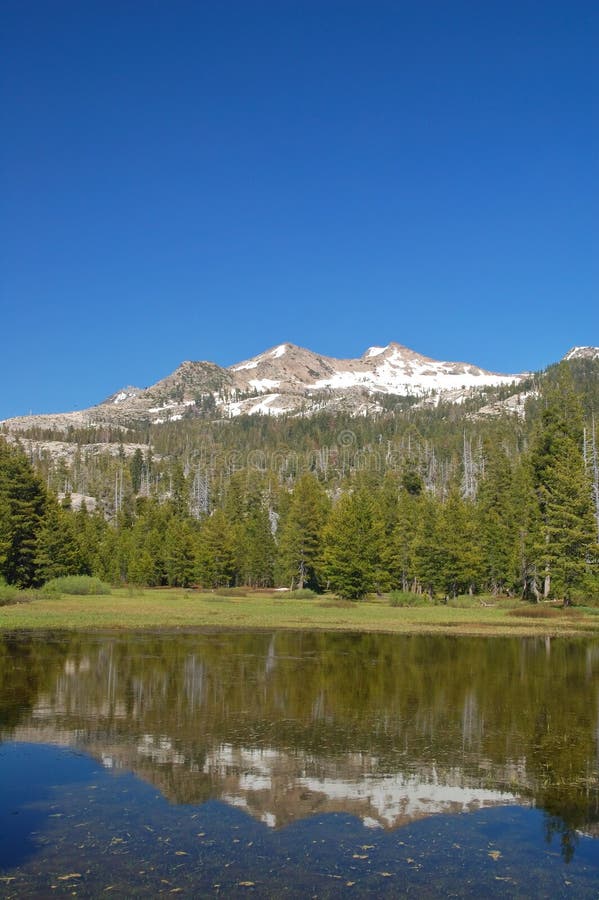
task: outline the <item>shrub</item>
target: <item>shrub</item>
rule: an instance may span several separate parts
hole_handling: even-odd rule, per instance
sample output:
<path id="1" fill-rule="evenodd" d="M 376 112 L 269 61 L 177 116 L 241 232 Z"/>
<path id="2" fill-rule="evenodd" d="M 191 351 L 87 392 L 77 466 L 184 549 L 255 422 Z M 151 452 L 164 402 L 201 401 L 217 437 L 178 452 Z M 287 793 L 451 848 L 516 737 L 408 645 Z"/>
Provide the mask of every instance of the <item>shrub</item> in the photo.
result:
<path id="1" fill-rule="evenodd" d="M 0 606 L 8 605 L 12 603 L 18 602 L 18 595 L 19 593 L 18 589 L 5 583 L 0 583 Z"/>
<path id="2" fill-rule="evenodd" d="M 531 618 L 540 618 L 547 619 L 566 616 L 575 617 L 581 614 L 579 610 L 568 608 L 539 605 L 530 605 L 516 609 L 510 610 L 508 614 L 513 616 Z"/>
<path id="3" fill-rule="evenodd" d="M 36 592 L 31 590 L 23 591 L 12 585 L 8 585 L 3 579 L 0 579 L 0 607 L 23 602 L 28 602 L 36 598 Z"/>
<path id="4" fill-rule="evenodd" d="M 312 599 L 317 596 L 316 592 L 314 590 L 307 588 L 302 588 L 304 589 L 299 589 L 282 593 L 281 594 L 282 598 L 301 599 Z"/>
<path id="5" fill-rule="evenodd" d="M 433 602 L 428 595 L 418 594 L 396 590 L 390 593 L 389 605 L 392 607 L 398 607 L 403 608 L 432 606 Z"/>
<path id="6" fill-rule="evenodd" d="M 64 576 L 52 579 L 43 586 L 42 591 L 45 594 L 89 595 L 111 594 L 111 587 L 98 578 L 84 575 L 73 575 L 71 576 Z"/>
<path id="7" fill-rule="evenodd" d="M 450 597 L 447 601 L 447 606 L 454 608 L 467 609 L 481 606 L 480 600 L 481 599 L 473 595 L 466 594 L 464 595 L 459 595 L 455 597 Z"/>
<path id="8" fill-rule="evenodd" d="M 499 599 L 496 606 L 501 609 L 519 609 L 521 605 L 522 601 L 520 599 L 513 597 L 504 597 Z"/>

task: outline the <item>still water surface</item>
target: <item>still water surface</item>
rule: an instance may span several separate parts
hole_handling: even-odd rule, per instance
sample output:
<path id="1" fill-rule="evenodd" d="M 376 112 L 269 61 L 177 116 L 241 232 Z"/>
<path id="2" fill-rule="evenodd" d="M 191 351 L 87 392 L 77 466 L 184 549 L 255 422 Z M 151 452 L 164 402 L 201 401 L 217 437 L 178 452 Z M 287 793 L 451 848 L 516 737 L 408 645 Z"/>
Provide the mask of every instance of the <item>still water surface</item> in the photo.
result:
<path id="1" fill-rule="evenodd" d="M 185 896 L 396 897 L 599 897 L 599 643 L 590 641 L 264 632 L 227 634 L 13 634 L 0 637 L 0 896 L 150 896 L 173 893 Z"/>

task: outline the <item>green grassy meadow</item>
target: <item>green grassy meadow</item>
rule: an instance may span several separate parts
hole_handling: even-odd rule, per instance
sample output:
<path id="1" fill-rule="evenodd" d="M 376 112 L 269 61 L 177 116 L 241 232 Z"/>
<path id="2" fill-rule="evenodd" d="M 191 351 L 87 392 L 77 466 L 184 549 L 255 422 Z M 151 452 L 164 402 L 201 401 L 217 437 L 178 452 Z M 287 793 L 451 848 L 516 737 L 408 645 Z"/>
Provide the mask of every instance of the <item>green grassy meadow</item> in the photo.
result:
<path id="1" fill-rule="evenodd" d="M 0 607 L 0 630 L 31 629 L 106 629 L 115 630 L 168 629 L 204 630 L 225 629 L 314 629 L 374 632 L 463 634 L 474 635 L 599 635 L 599 610 L 577 608 L 564 610 L 558 607 L 520 605 L 516 610 L 475 604 L 468 608 L 457 608 L 445 605 L 398 608 L 390 606 L 388 598 L 375 598 L 360 602 L 340 601 L 330 594 L 310 599 L 295 599 L 267 592 L 249 592 L 244 595 L 229 596 L 182 589 L 144 589 L 118 588 L 110 594 L 81 596 L 66 595 L 39 597 L 29 601 Z"/>

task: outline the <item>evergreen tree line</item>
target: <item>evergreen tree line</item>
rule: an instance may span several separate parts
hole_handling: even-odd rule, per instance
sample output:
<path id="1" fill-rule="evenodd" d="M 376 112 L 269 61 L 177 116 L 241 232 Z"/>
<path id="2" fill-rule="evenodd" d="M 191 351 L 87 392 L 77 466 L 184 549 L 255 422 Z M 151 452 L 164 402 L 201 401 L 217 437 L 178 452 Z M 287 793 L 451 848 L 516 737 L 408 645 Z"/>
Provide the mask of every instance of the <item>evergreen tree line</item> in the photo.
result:
<path id="1" fill-rule="evenodd" d="M 465 439 L 459 465 L 447 466 L 435 483 L 429 476 L 434 454 L 423 460 L 420 441 L 409 442 L 399 467 L 354 468 L 331 480 L 322 466 L 306 472 L 274 472 L 250 466 L 229 473 L 210 500 L 180 462 L 169 468 L 168 489 L 160 495 L 144 488 L 148 462 L 138 450 L 127 462 L 129 493 L 125 497 L 117 479 L 110 518 L 100 504 L 95 512 L 71 509 L 68 494 L 61 503 L 19 449 L 0 441 L 0 576 L 19 586 L 37 586 L 58 575 L 91 574 L 114 583 L 220 588 L 238 585 L 330 589 L 347 598 L 395 589 L 441 597 L 483 592 L 528 598 L 561 597 L 567 602 L 599 595 L 598 497 L 595 423 L 584 425 L 584 409 L 565 366 L 546 382 L 533 433 L 520 451 L 489 433 L 474 448 Z"/>

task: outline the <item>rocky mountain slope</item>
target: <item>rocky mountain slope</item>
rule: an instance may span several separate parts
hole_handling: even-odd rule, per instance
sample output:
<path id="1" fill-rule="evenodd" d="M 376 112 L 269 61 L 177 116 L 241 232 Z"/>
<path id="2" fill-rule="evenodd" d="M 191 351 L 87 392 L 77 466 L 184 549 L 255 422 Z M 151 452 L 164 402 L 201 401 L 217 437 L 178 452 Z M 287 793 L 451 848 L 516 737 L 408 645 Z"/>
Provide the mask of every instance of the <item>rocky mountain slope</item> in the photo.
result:
<path id="1" fill-rule="evenodd" d="M 444 400 L 460 403 L 483 389 L 513 384 L 516 389 L 529 373 L 507 374 L 491 373 L 471 363 L 437 361 L 395 343 L 382 347 L 370 347 L 359 359 L 337 359 L 321 355 L 286 342 L 226 369 L 210 362 L 184 361 L 173 373 L 145 390 L 129 386 L 114 393 L 100 404 L 80 411 L 12 418 L 3 423 L 9 431 L 19 431 L 35 426 L 62 430 L 91 425 L 126 425 L 132 422 L 162 423 L 196 415 L 217 419 L 229 418 L 243 414 L 307 414 L 324 409 L 359 415 L 379 412 L 382 408 L 381 399 L 386 396 L 411 396 L 429 403 Z M 578 356 L 599 351 L 595 348 L 575 348 L 569 353 Z"/>

